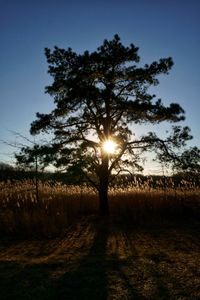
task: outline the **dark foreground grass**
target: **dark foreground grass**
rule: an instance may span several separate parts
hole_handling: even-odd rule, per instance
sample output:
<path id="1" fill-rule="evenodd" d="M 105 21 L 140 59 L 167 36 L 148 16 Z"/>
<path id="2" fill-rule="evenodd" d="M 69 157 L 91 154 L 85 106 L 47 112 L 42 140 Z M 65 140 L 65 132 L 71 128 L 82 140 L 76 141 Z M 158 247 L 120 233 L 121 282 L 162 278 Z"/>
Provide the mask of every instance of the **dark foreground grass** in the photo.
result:
<path id="1" fill-rule="evenodd" d="M 200 223 L 191 221 L 179 224 L 164 224 L 159 227 L 155 224 L 151 226 L 147 224 L 139 227 L 112 219 L 102 219 L 95 217 L 86 217 L 69 228 L 64 237 L 60 238 L 44 240 L 15 240 L 1 239 L 0 244 L 0 300 L 18 299 L 22 300 L 35 299 L 39 300 L 52 299 L 82 300 L 119 299 L 150 299 L 155 300 L 160 299 L 195 300 L 200 299 Z"/>

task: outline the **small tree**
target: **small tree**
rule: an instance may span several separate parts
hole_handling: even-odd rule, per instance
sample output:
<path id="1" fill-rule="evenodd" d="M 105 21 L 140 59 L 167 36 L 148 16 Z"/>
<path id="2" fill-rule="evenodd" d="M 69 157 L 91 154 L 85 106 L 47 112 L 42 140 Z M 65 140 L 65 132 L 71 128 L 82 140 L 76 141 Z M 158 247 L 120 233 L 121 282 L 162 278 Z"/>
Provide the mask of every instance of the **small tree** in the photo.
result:
<path id="1" fill-rule="evenodd" d="M 82 54 L 76 54 L 70 47 L 66 50 L 55 47 L 53 51 L 46 48 L 45 53 L 49 65 L 48 72 L 53 78 L 53 83 L 46 87 L 46 92 L 54 98 L 55 109 L 48 114 L 37 113 L 37 119 L 31 125 L 31 134 L 35 135 L 41 132 L 49 133 L 53 135 L 51 146 L 46 145 L 41 149 L 46 161 L 54 161 L 56 166 L 63 166 L 67 169 L 74 169 L 85 176 L 89 182 L 99 192 L 100 213 L 106 216 L 109 212 L 108 199 L 108 185 L 116 176 L 122 172 L 141 169 L 139 158 L 141 153 L 156 146 L 163 155 L 174 156 L 173 147 L 180 147 L 190 137 L 188 128 L 173 127 L 173 134 L 164 140 L 159 139 L 154 133 L 147 133 L 139 139 L 135 138 L 133 124 L 158 124 L 165 121 L 174 122 L 184 120 L 184 112 L 180 105 L 175 103 L 165 106 L 162 101 L 149 93 L 148 88 L 159 84 L 157 77 L 161 74 L 167 74 L 173 64 L 172 58 L 164 58 L 143 67 L 139 66 L 138 48 L 132 44 L 128 47 L 123 46 L 117 34 L 111 41 L 104 40 L 103 44 L 94 52 L 90 53 L 86 51 Z"/>

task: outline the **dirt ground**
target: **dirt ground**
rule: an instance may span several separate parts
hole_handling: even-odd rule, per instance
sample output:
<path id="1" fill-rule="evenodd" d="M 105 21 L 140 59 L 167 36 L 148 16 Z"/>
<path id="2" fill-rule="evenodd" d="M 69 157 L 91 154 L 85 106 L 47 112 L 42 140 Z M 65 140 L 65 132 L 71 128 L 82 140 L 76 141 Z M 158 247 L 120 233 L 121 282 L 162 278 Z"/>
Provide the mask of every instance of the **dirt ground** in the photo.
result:
<path id="1" fill-rule="evenodd" d="M 39 240 L 22 240 L 1 238 L 0 243 L 0 300 L 18 299 L 22 300 L 35 299 L 59 299 L 93 300 L 108 299 L 138 299 L 195 300 L 200 299 L 200 227 L 199 223 L 176 226 L 146 226 L 139 228 L 109 219 L 103 219 L 92 217 L 88 217 L 72 225 L 62 237 L 54 239 Z"/>

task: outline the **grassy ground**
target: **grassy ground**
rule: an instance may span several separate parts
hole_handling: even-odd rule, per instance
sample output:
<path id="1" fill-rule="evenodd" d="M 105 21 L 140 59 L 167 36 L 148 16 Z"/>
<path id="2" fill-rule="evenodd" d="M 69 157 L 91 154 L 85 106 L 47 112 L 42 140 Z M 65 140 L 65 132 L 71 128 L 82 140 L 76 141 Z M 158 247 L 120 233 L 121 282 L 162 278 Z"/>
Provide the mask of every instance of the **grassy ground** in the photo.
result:
<path id="1" fill-rule="evenodd" d="M 77 222 L 67 229 L 65 235 L 61 238 L 37 240 L 14 240 L 2 238 L 0 242 L 0 300 L 18 299 L 22 300 L 35 299 L 39 300 L 52 299 L 100 300 L 115 299 L 138 299 L 195 300 L 200 299 L 200 227 L 198 222 L 190 222 L 173 226 L 168 224 L 157 226 L 144 226 L 136 227 L 112 218 L 106 220 L 91 216 Z"/>

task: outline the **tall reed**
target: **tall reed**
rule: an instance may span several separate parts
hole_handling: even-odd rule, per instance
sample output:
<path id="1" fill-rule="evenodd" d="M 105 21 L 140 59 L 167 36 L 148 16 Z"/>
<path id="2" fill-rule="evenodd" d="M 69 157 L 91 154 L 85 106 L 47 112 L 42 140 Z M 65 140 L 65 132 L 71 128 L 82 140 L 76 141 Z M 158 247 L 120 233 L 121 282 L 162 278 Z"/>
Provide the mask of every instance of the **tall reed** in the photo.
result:
<path id="1" fill-rule="evenodd" d="M 75 220 L 85 215 L 98 213 L 98 195 L 94 192 L 92 188 L 86 185 L 64 185 L 59 183 L 47 182 L 39 182 L 39 198 L 37 202 L 34 182 L 30 180 L 24 180 L 26 181 L 0 182 L 0 233 L 24 236 L 43 236 L 50 237 L 61 233 Z M 186 215 L 194 215 L 199 213 L 200 204 L 199 189 L 191 182 L 183 179 L 177 186 L 171 178 L 160 179 L 156 181 L 150 177 L 143 181 L 140 179 L 136 178 L 131 182 L 122 186 L 112 186 L 109 191 L 109 202 L 111 215 L 124 218 L 124 220 L 128 220 L 135 224 L 142 224 L 146 220 L 163 222 L 166 217 L 177 219 L 184 219 Z"/>

